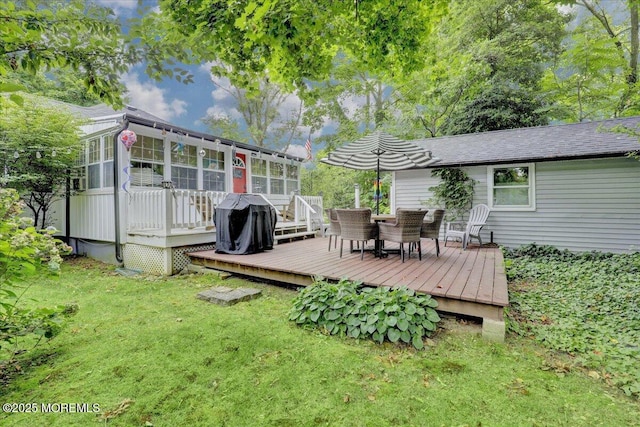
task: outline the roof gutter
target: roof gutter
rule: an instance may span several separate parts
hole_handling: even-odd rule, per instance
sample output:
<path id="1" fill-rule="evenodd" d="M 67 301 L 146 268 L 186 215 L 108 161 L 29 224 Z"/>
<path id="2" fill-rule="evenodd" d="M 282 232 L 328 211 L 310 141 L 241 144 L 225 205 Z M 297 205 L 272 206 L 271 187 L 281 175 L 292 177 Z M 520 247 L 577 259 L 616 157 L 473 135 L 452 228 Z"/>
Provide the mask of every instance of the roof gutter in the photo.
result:
<path id="1" fill-rule="evenodd" d="M 585 160 L 595 160 L 609 158 L 627 157 L 630 152 L 610 152 L 606 153 L 587 154 L 576 156 L 537 157 L 517 159 L 510 159 L 486 161 L 474 161 L 453 163 L 438 163 L 424 167 L 426 168 L 413 168 L 416 169 L 454 168 L 465 167 L 482 166 L 505 165 L 531 163 L 538 163 L 562 161 Z"/>
<path id="2" fill-rule="evenodd" d="M 129 122 L 125 116 L 122 116 L 123 120 L 122 124 L 115 133 L 113 139 L 114 154 L 113 165 L 114 189 L 114 218 L 115 240 L 115 257 L 117 261 L 122 264 L 123 260 L 120 235 L 120 214 L 119 191 L 120 186 L 119 179 L 119 150 L 118 141 L 121 133 L 128 128 Z"/>
<path id="3" fill-rule="evenodd" d="M 221 143 L 230 147 L 234 145 L 238 148 L 244 149 L 257 152 L 259 151 L 263 153 L 295 160 L 299 162 L 304 162 L 303 158 L 293 155 L 281 152 L 264 147 L 259 147 L 244 143 L 196 131 L 189 130 L 181 127 L 175 126 L 169 124 L 148 119 L 125 114 L 126 119 L 131 123 L 152 128 L 185 135 L 208 142 Z"/>

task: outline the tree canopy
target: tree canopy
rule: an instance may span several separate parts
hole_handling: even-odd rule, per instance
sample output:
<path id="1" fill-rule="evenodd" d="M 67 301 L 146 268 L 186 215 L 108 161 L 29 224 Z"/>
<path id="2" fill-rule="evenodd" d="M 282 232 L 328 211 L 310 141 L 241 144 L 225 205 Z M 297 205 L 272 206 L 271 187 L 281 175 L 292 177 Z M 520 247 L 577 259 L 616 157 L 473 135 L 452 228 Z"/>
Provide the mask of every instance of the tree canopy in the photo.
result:
<path id="1" fill-rule="evenodd" d="M 199 46 L 195 55 L 206 61 L 213 61 L 213 74 L 229 77 L 234 85 L 245 88 L 256 88 L 254 79 L 256 75 L 266 75 L 289 90 L 305 88 L 308 81 L 321 81 L 328 77 L 334 60 L 341 55 L 356 59 L 373 72 L 380 71 L 393 75 L 398 75 L 422 66 L 423 42 L 446 7 L 446 1 L 438 0 L 422 1 L 418 0 L 400 1 L 376 0 L 361 1 L 309 0 L 221 0 L 161 0 L 160 5 L 163 15 L 169 16 L 172 23 L 166 30 L 189 40 L 189 46 Z"/>
<path id="2" fill-rule="evenodd" d="M 177 37 L 169 40 L 158 35 L 152 27 L 142 29 L 148 22 L 144 19 L 133 21 L 129 34 L 124 33 L 121 24 L 111 9 L 81 0 L 72 0 L 61 2 L 53 2 L 46 0 L 0 1 L 0 17 L 2 21 L 0 28 L 0 93 L 16 86 L 8 84 L 7 77 L 13 71 L 24 71 L 30 74 L 58 69 L 70 69 L 80 74 L 88 92 L 106 103 L 121 107 L 123 87 L 119 77 L 133 65 L 144 63 L 150 76 L 157 78 L 177 75 L 180 80 L 190 81 L 188 73 L 180 68 L 171 66 L 175 60 L 189 61 L 189 52 Z M 143 44 L 139 36 L 143 30 L 146 37 Z"/>
<path id="3" fill-rule="evenodd" d="M 0 151 L 4 173 L 0 181 L 1 186 L 16 189 L 33 213 L 34 225 L 44 228 L 47 224 L 47 212 L 53 202 L 64 194 L 65 183 L 63 177 L 67 175 L 69 169 L 74 166 L 79 151 L 82 147 L 79 127 L 81 123 L 68 112 L 62 110 L 56 105 L 49 105 L 41 98 L 26 97 L 23 107 L 13 104 L 7 104 L 0 118 Z"/>

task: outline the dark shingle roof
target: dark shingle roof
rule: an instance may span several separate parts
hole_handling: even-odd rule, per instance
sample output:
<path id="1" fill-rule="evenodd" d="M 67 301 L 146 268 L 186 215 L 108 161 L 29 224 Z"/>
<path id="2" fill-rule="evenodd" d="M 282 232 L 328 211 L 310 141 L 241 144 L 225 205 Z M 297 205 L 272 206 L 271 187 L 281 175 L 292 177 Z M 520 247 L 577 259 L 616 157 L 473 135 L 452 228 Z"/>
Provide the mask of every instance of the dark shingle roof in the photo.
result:
<path id="1" fill-rule="evenodd" d="M 115 110 L 111 107 L 105 104 L 99 104 L 94 106 L 86 107 L 65 103 L 63 104 L 73 113 L 88 119 L 95 119 L 103 117 L 113 116 L 118 114 L 123 115 L 125 114 L 130 117 L 135 117 L 166 124 L 170 126 L 169 122 L 152 114 L 129 105 L 126 105 L 123 109 Z"/>
<path id="2" fill-rule="evenodd" d="M 127 105 L 122 109 L 117 111 L 105 104 L 101 104 L 89 107 L 84 107 L 57 101 L 51 101 L 64 106 L 69 109 L 72 113 L 91 120 L 97 120 L 102 118 L 120 115 L 130 122 L 149 127 L 169 130 L 198 139 L 205 139 L 211 141 L 218 141 L 223 144 L 230 146 L 234 145 L 237 147 L 256 152 L 260 151 L 266 154 L 278 154 L 283 157 L 301 162 L 305 159 L 294 155 L 284 153 L 264 147 L 258 147 L 245 143 L 239 142 L 225 138 L 176 126 L 165 120 L 143 110 Z"/>
<path id="3" fill-rule="evenodd" d="M 640 150 L 640 142 L 638 138 L 621 133 L 607 131 L 618 124 L 635 130 L 640 124 L 640 116 L 592 122 L 524 128 L 415 140 L 411 142 L 431 150 L 433 156 L 442 159 L 432 167 L 509 163 L 620 156 L 630 152 Z"/>

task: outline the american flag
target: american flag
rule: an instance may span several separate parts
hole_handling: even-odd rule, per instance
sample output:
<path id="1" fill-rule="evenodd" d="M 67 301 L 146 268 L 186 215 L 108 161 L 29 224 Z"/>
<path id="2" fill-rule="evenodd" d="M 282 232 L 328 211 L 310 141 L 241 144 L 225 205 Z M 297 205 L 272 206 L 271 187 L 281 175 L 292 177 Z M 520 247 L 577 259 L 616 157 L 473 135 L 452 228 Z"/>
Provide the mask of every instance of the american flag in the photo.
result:
<path id="1" fill-rule="evenodd" d="M 307 139 L 305 145 L 305 147 L 307 154 L 306 160 L 312 160 L 312 150 L 311 143 L 310 139 Z"/>

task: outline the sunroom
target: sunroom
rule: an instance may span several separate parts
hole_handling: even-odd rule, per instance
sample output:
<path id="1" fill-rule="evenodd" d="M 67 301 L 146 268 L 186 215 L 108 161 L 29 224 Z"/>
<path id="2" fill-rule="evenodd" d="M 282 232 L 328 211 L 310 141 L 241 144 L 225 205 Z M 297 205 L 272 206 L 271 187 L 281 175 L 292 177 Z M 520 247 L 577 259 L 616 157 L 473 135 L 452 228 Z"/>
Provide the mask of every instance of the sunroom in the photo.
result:
<path id="1" fill-rule="evenodd" d="M 311 205 L 322 206 L 321 197 L 299 196 L 301 158 L 287 154 L 173 126 L 143 112 L 129 108 L 123 113 L 93 118 L 85 128 L 86 144 L 71 178 L 72 196 L 57 206 L 55 226 L 64 233 L 78 253 L 91 254 L 99 259 L 112 258 L 129 266 L 139 265 L 131 259 L 167 258 L 167 253 L 175 248 L 195 249 L 204 245 L 211 247 L 215 241 L 215 207 L 230 193 L 252 193 L 261 195 L 280 213 L 286 205 L 296 208 L 295 221 L 310 229 Z M 166 273 L 176 270 L 165 261 L 161 270 Z M 156 248 L 163 253 L 150 256 L 148 248 Z M 124 133 L 130 137 L 128 141 L 123 140 Z M 138 251 L 138 256 L 132 256 L 132 251 Z M 104 252 L 104 257 L 95 253 Z"/>

